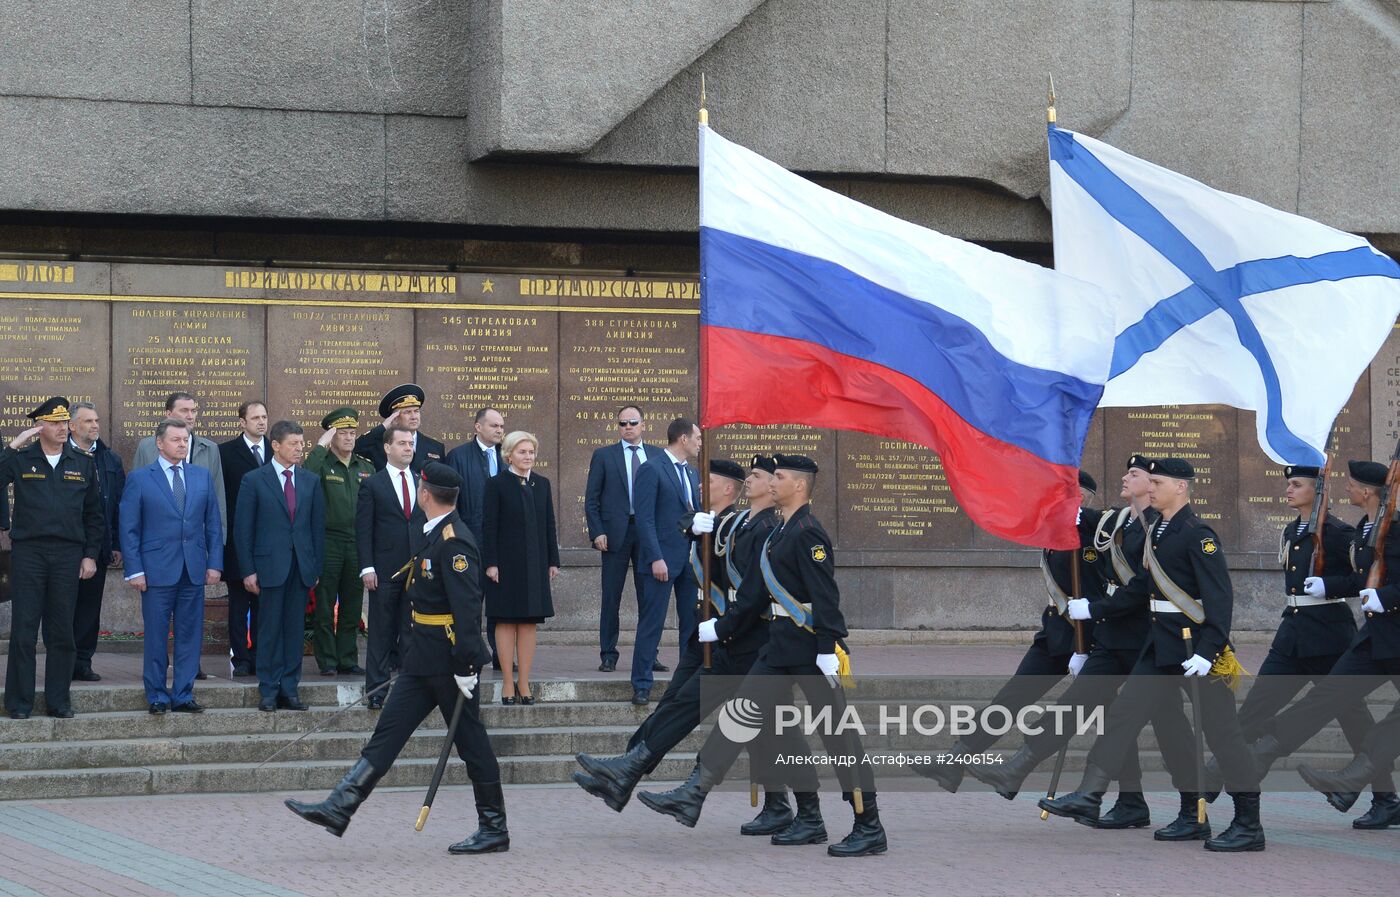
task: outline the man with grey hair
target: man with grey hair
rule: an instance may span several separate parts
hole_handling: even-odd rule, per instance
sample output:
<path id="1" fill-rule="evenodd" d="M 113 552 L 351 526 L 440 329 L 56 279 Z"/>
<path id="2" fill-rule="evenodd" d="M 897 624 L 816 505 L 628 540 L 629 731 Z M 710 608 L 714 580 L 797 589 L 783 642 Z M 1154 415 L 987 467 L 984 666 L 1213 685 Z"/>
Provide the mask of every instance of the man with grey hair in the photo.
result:
<path id="1" fill-rule="evenodd" d="M 108 565 L 121 566 L 122 558 L 118 536 L 119 516 L 118 512 L 126 477 L 122 459 L 100 439 L 100 417 L 94 403 L 79 400 L 70 406 L 70 444 L 77 450 L 92 457 L 96 465 L 105 525 L 105 533 L 96 561 L 96 572 L 93 577 L 79 582 L 74 616 L 75 660 L 74 681 L 100 681 L 101 676 L 94 671 L 93 663 L 100 627 L 100 616 Z"/>

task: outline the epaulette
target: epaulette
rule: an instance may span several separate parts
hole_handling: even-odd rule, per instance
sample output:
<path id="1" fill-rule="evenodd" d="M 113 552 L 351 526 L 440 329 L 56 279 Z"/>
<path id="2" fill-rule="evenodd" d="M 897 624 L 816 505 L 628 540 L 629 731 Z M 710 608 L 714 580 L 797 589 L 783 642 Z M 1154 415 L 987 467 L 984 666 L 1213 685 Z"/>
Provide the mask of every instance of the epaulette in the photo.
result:
<path id="1" fill-rule="evenodd" d="M 444 526 L 441 532 L 441 537 L 444 541 L 452 539 L 456 536 L 451 523 Z"/>

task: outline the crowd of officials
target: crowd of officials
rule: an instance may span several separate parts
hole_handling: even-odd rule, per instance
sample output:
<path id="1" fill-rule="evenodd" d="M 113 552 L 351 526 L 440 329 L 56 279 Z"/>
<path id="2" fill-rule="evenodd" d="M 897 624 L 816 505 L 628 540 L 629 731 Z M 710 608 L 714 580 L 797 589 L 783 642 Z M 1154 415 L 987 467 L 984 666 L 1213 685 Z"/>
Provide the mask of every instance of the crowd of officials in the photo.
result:
<path id="1" fill-rule="evenodd" d="M 271 419 L 266 402 L 249 400 L 238 408 L 239 434 L 219 443 L 198 433 L 199 401 L 191 392 L 172 392 L 152 433 L 139 441 L 130 467 L 100 438 L 101 424 L 95 405 L 53 397 L 28 414 L 35 423 L 0 450 L 0 525 L 12 539 L 12 620 L 3 705 L 10 718 L 26 719 L 35 709 L 37 640 L 45 644 L 45 703 L 49 716 L 72 717 L 71 682 L 101 680 L 93 666 L 108 568 L 115 568 L 140 596 L 144 633 L 143 680 L 150 713 L 201 713 L 193 683 L 203 678 L 205 586 L 227 584 L 230 673 L 235 678 L 257 677 L 262 711 L 306 709 L 298 691 L 307 637 L 320 674 L 364 676 L 370 709 L 381 709 L 412 619 L 403 572 L 423 538 L 425 518 L 416 498 L 424 465 L 439 461 L 460 477 L 455 510 L 481 552 L 479 577 L 493 666 L 504 670 L 503 703 L 530 705 L 537 627 L 555 614 L 551 586 L 561 564 L 551 484 L 535 470 L 540 447 L 534 434 L 507 431 L 503 414 L 490 406 L 475 413 L 473 438 L 452 450 L 420 431 L 424 391 L 406 383 L 385 395 L 377 409 L 383 422 L 362 434 L 356 408 L 337 408 L 325 416 L 314 444 L 296 421 Z M 585 501 L 589 537 L 601 555 L 600 670 L 613 671 L 618 661 L 620 600 L 629 567 L 633 570 L 639 620 L 631 673 L 634 702 L 649 702 L 653 672 L 668 669 L 657 657 L 670 599 L 674 594 L 683 645 L 695 628 L 695 579 L 678 519 L 699 506 L 699 429 L 687 420 L 671 423 L 665 448 L 644 444 L 642 410 L 630 405 L 617 413 L 618 439 L 593 453 Z M 358 635 L 366 631 L 364 666 L 359 663 Z"/>

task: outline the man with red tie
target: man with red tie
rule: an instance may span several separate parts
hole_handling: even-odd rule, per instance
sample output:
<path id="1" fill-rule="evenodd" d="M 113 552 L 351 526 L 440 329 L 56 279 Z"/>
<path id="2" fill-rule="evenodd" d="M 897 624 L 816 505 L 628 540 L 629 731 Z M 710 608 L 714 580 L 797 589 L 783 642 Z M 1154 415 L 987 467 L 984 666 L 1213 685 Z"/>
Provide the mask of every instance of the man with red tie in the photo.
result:
<path id="1" fill-rule="evenodd" d="M 409 625 L 409 607 L 403 596 L 403 582 L 393 577 L 412 555 L 415 537 L 420 539 L 425 518 L 416 504 L 417 482 L 411 467 L 414 455 L 413 431 L 396 423 L 383 431 L 383 444 L 386 466 L 361 483 L 356 503 L 356 538 L 361 578 L 369 592 L 368 637 L 365 667 L 369 710 L 382 709 L 385 696 L 383 687 L 389 680 L 393 656 L 397 656 L 399 643 Z"/>
<path id="2" fill-rule="evenodd" d="M 241 485 L 235 519 L 235 541 L 247 591 L 259 596 L 257 672 L 261 699 L 258 709 L 271 712 L 277 709 L 306 710 L 298 695 L 303 655 L 304 612 L 309 589 L 316 585 L 323 565 L 325 536 L 324 500 L 317 476 L 301 468 L 305 444 L 304 431 L 297 423 L 285 420 L 274 423 L 268 433 L 273 455 L 271 462 L 247 474 Z"/>

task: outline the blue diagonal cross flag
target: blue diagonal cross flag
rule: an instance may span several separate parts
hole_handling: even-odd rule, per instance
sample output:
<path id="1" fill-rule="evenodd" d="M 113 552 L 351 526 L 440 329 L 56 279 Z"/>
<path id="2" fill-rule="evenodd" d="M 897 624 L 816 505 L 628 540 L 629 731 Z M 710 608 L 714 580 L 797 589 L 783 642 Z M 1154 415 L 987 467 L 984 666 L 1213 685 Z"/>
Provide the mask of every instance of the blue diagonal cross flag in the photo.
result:
<path id="1" fill-rule="evenodd" d="M 1265 453 L 1281 464 L 1321 464 L 1332 423 L 1400 316 L 1400 265 L 1358 236 L 1221 191 L 1090 138 L 1052 125 L 1049 132 L 1056 270 L 1106 288 L 1119 302 L 1112 366 L 1100 407 L 1220 403 L 1257 412 L 1258 439 Z"/>

